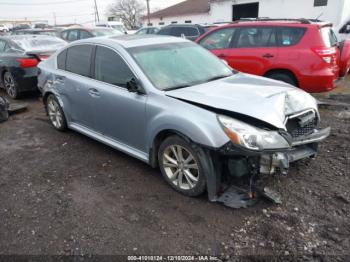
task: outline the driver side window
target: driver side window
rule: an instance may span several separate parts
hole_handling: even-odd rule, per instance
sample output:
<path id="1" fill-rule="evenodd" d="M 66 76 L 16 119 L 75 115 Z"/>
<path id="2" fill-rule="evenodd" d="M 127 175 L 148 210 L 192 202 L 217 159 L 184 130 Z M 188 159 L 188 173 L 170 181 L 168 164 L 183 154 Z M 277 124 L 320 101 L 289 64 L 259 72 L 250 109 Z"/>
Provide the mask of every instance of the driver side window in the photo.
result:
<path id="1" fill-rule="evenodd" d="M 127 64 L 124 61 L 116 52 L 108 48 L 98 46 L 96 50 L 95 67 L 95 79 L 100 81 L 121 87 L 126 87 L 127 82 L 134 78 L 134 75 Z"/>
<path id="2" fill-rule="evenodd" d="M 231 43 L 235 33 L 236 29 L 234 28 L 227 28 L 215 31 L 202 40 L 201 39 L 200 45 L 207 49 L 211 50 L 220 49 L 226 49 L 231 47 Z"/>

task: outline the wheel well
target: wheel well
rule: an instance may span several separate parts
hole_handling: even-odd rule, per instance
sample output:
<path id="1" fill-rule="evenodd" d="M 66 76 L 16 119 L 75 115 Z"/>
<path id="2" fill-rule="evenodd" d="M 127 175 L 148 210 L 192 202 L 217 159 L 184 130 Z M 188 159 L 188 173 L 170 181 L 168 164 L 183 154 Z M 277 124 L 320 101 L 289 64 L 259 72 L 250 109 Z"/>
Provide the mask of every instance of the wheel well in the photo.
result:
<path id="1" fill-rule="evenodd" d="M 150 152 L 149 157 L 150 155 L 149 161 L 150 165 L 154 168 L 158 167 L 158 151 L 161 144 L 165 139 L 171 136 L 176 135 L 177 135 L 188 141 L 191 141 L 188 137 L 181 133 L 175 130 L 163 130 L 157 134 L 153 141 L 152 148 L 151 147 Z"/>
<path id="2" fill-rule="evenodd" d="M 52 92 L 48 92 L 44 94 L 46 95 L 43 96 L 43 102 L 45 106 L 46 104 L 46 102 L 49 95 L 54 94 Z"/>
<path id="3" fill-rule="evenodd" d="M 297 78 L 295 74 L 291 71 L 287 69 L 273 69 L 268 71 L 263 75 L 266 77 L 268 77 L 273 74 L 277 73 L 281 74 L 285 74 L 289 76 L 294 80 L 297 85 L 297 87 L 299 87 L 299 83 Z"/>

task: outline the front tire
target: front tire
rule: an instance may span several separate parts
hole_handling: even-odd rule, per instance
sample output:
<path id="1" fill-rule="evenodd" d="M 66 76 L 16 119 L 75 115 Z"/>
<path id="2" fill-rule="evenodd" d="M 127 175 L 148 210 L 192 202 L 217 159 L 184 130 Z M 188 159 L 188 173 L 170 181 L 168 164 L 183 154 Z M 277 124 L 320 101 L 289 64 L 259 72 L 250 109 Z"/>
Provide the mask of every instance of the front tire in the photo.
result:
<path id="1" fill-rule="evenodd" d="M 160 146 L 158 153 L 158 162 L 163 176 L 169 185 L 177 191 L 187 196 L 193 197 L 201 195 L 206 190 L 206 181 L 203 168 L 197 152 L 197 146 L 189 142 L 178 136 L 172 136 L 165 139 Z"/>
<path id="2" fill-rule="evenodd" d="M 63 111 L 57 99 L 54 95 L 50 94 L 47 98 L 46 101 L 46 108 L 50 121 L 54 128 L 60 131 L 64 131 L 67 130 L 67 124 L 65 116 Z"/>

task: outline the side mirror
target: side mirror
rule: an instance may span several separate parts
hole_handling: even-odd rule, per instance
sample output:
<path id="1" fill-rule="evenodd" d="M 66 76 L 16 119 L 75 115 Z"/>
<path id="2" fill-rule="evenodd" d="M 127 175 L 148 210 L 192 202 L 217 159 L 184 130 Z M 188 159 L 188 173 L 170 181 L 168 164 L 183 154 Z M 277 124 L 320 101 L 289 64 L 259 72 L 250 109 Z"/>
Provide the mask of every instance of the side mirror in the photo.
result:
<path id="1" fill-rule="evenodd" d="M 145 94 L 145 92 L 138 80 L 134 78 L 133 78 L 127 82 L 126 87 L 128 91 L 132 93 Z"/>

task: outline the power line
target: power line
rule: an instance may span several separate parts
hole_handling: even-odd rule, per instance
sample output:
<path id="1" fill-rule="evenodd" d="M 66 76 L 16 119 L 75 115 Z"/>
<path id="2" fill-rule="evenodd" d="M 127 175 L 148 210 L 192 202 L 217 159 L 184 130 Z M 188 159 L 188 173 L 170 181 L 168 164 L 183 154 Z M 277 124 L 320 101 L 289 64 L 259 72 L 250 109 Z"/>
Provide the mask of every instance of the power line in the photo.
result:
<path id="1" fill-rule="evenodd" d="M 22 3 L 4 2 L 0 2 L 0 7 L 1 5 L 18 6 L 24 6 L 24 5 L 28 6 L 49 5 L 54 5 L 67 4 L 79 2 L 88 1 L 90 0 L 66 0 L 64 1 L 49 2 L 31 3 Z"/>

